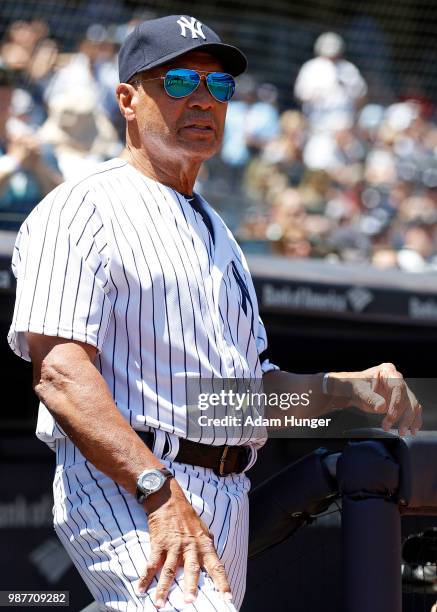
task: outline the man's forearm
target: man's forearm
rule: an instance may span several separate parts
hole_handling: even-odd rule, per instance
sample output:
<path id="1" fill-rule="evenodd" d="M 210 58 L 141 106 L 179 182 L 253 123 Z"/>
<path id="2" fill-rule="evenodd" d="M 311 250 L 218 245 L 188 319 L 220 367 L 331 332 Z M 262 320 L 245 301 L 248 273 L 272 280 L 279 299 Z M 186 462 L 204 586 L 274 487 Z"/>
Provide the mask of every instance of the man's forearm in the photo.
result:
<path id="1" fill-rule="evenodd" d="M 123 417 L 115 405 L 105 381 L 91 362 L 87 360 L 73 360 L 67 364 L 65 359 L 59 363 L 52 359 L 42 364 L 41 378 L 35 386 L 35 391 L 40 399 L 46 406 L 58 423 L 84 456 L 101 471 L 118 483 L 131 493 L 135 493 L 137 476 L 147 467 L 164 467 L 147 447 Z"/>

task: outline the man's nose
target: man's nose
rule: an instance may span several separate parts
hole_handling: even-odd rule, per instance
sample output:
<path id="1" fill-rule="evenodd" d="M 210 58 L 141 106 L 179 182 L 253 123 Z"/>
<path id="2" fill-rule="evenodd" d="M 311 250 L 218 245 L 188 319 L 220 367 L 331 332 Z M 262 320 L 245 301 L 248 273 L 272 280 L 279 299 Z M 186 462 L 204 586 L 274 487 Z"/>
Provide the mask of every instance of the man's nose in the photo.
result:
<path id="1" fill-rule="evenodd" d="M 216 101 L 207 88 L 206 79 L 204 75 L 202 75 L 200 84 L 196 89 L 188 98 L 188 105 L 191 107 L 199 107 L 203 109 L 211 108 L 215 105 Z"/>

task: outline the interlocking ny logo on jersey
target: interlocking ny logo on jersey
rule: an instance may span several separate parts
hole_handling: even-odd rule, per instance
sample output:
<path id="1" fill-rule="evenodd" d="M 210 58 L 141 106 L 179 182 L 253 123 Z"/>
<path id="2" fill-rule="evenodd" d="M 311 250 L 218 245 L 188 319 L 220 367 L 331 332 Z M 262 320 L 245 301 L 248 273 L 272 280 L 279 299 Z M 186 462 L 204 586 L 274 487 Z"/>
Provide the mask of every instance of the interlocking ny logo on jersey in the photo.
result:
<path id="1" fill-rule="evenodd" d="M 191 17 L 189 22 L 186 16 L 182 16 L 177 22 L 181 28 L 181 35 L 186 37 L 186 32 L 188 28 L 191 32 L 191 34 L 193 39 L 198 38 L 199 36 L 206 40 L 206 38 L 202 30 L 202 23 L 195 18 Z"/>

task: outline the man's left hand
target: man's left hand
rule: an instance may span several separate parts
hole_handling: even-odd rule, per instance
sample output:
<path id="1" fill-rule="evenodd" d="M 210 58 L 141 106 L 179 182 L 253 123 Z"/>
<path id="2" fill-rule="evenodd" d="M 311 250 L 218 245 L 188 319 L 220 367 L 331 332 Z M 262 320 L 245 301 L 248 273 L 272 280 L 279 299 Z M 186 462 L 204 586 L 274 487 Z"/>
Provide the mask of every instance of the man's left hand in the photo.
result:
<path id="1" fill-rule="evenodd" d="M 406 383 L 402 375 L 392 363 L 384 363 L 358 372 L 330 372 L 328 379 L 328 392 L 334 399 L 342 397 L 344 407 L 356 407 L 364 412 L 385 414 L 382 424 L 383 429 L 387 431 L 394 426 L 398 427 L 400 437 L 405 435 L 410 431 L 414 436 L 422 425 L 422 408 L 414 394 Z"/>

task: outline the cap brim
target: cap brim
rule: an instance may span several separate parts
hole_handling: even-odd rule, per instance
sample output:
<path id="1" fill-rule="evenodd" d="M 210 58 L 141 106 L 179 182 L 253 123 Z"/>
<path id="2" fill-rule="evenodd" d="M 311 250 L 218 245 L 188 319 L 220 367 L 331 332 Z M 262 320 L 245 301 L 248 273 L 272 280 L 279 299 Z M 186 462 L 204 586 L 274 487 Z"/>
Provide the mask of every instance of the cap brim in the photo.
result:
<path id="1" fill-rule="evenodd" d="M 196 46 L 190 49 L 179 50 L 169 54 L 147 65 L 139 67 L 136 71 L 127 78 L 125 82 L 137 73 L 149 70 L 167 63 L 177 58 L 192 52 L 203 51 L 208 52 L 220 61 L 223 65 L 223 69 L 230 74 L 236 77 L 243 73 L 247 68 L 248 62 L 246 56 L 236 47 L 223 43 L 204 43 Z"/>

